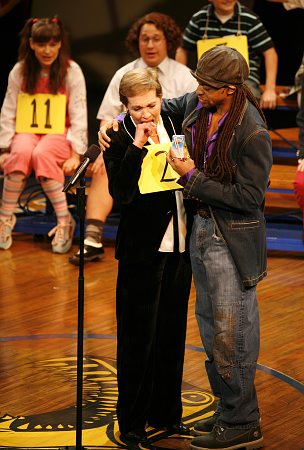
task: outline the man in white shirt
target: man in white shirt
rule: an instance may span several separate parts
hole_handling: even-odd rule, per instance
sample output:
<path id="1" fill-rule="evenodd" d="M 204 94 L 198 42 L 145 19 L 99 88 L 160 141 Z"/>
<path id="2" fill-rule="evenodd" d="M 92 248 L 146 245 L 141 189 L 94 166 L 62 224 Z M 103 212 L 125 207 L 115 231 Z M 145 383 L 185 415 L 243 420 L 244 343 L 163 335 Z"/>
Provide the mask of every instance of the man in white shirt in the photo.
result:
<path id="1" fill-rule="evenodd" d="M 118 70 L 113 77 L 105 94 L 97 115 L 102 124 L 116 116 L 123 110 L 119 95 L 119 86 L 122 76 L 128 71 L 138 67 L 157 67 L 164 97 L 169 98 L 177 97 L 196 90 L 197 82 L 191 74 L 189 68 L 174 59 L 176 50 L 180 44 L 182 35 L 181 30 L 170 16 L 156 12 L 152 12 L 135 21 L 128 32 L 125 43 L 128 49 L 139 57 Z M 84 244 L 84 262 L 98 261 L 105 255 L 102 243 L 102 229 L 108 215 L 111 211 L 113 204 L 113 200 L 108 191 L 108 179 L 101 154 L 92 166 L 92 179 L 86 206 L 86 234 Z M 69 262 L 75 265 L 79 265 L 79 251 L 69 258 Z"/>

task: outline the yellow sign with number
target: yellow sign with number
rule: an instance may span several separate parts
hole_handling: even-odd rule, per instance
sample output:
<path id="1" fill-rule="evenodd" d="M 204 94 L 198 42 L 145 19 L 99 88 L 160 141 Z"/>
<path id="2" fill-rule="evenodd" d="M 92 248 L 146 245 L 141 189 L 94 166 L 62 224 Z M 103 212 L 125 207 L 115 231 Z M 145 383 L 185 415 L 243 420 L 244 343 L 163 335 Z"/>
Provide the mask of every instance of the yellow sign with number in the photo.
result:
<path id="1" fill-rule="evenodd" d="M 180 189 L 183 187 L 176 182 L 180 177 L 166 161 L 166 157 L 172 144 L 170 142 L 165 144 L 157 144 L 145 146 L 148 152 L 143 161 L 141 174 L 138 185 L 141 194 L 152 193 L 162 191 Z"/>
<path id="2" fill-rule="evenodd" d="M 246 60 L 249 68 L 248 42 L 246 35 L 230 35 L 232 36 L 227 36 L 219 38 L 204 39 L 197 41 L 197 48 L 198 60 L 203 53 L 212 48 L 216 46 L 223 45 L 228 47 L 233 48 L 240 52 Z"/>
<path id="3" fill-rule="evenodd" d="M 54 94 L 36 94 L 32 95 L 24 93 L 19 93 L 18 98 L 16 120 L 16 133 L 49 134 L 63 134 L 65 130 L 66 110 L 66 95 L 62 94 L 52 95 Z"/>

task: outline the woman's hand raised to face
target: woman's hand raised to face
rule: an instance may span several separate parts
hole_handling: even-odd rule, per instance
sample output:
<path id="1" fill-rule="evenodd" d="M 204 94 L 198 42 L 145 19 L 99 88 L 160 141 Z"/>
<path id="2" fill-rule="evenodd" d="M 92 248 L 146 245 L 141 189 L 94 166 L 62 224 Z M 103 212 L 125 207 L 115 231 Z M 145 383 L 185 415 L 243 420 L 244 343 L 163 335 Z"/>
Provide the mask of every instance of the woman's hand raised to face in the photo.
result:
<path id="1" fill-rule="evenodd" d="M 149 136 L 155 136 L 156 130 L 156 124 L 153 122 L 145 122 L 147 123 L 138 124 L 136 128 L 136 132 L 134 141 L 134 145 L 135 145 L 141 148 L 145 145 Z M 98 142 L 101 150 L 106 152 L 106 149 L 110 147 L 111 140 L 107 134 L 107 130 L 113 127 L 113 131 L 118 131 L 119 127 L 118 122 L 115 118 L 113 120 L 106 122 L 102 125 L 100 127 L 98 134 Z"/>
<path id="2" fill-rule="evenodd" d="M 156 125 L 155 123 L 151 121 L 152 122 L 146 122 L 137 124 L 135 136 L 133 144 L 138 147 L 141 148 L 145 145 L 150 135 L 151 136 L 156 136 L 157 130 Z"/>

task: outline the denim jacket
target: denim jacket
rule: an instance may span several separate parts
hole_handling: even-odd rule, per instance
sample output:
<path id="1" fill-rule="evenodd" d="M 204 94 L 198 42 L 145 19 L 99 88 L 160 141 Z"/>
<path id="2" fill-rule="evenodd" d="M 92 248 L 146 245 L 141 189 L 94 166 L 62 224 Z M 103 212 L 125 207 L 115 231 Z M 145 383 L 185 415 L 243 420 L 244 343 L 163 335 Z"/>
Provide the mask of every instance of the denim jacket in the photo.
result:
<path id="1" fill-rule="evenodd" d="M 197 169 L 193 172 L 184 189 L 184 198 L 200 201 L 208 205 L 218 234 L 224 239 L 230 251 L 245 287 L 250 287 L 255 285 L 266 276 L 266 226 L 263 212 L 265 193 L 267 188 L 272 161 L 272 146 L 270 137 L 265 124 L 257 110 L 251 103 L 247 102 L 241 114 L 241 118 L 234 131 L 231 143 L 229 157 L 236 166 L 236 177 L 234 183 L 224 184 L 205 176 L 203 172 Z M 193 146 L 191 132 L 199 112 L 196 108 L 198 101 L 196 93 L 192 93 L 172 100 L 163 100 L 163 111 L 177 117 L 184 115 L 183 130 L 190 155 Z"/>

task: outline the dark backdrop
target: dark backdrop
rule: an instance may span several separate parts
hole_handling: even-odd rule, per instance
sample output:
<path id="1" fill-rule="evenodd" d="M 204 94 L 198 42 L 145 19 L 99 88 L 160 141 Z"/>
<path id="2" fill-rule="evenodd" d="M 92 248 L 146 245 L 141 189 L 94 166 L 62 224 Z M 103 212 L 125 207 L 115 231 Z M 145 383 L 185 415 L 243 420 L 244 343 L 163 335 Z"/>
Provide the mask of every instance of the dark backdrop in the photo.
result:
<path id="1" fill-rule="evenodd" d="M 97 34 L 87 36 L 82 33 L 76 37 L 72 31 L 75 23 L 79 24 L 79 19 L 74 11 L 78 8 L 66 8 L 70 0 L 58 2 L 35 0 L 20 0 L 11 12 L 0 18 L 1 59 L 0 70 L 0 103 L 2 104 L 7 82 L 8 73 L 16 60 L 19 41 L 18 35 L 26 19 L 32 16 L 38 5 L 41 16 L 46 16 L 50 14 L 59 14 L 70 30 L 72 56 L 81 66 L 86 77 L 88 96 L 90 143 L 96 142 L 97 125 L 96 114 L 107 85 L 115 71 L 122 65 L 133 59 L 133 55 L 127 53 L 124 46 L 124 39 L 130 25 L 139 16 L 135 13 L 141 5 L 141 15 L 151 11 L 159 11 L 171 15 L 183 30 L 192 14 L 200 9 L 207 1 L 198 0 L 182 3 L 170 0 L 155 1 L 145 0 L 129 0 L 127 4 L 129 9 L 127 22 L 121 15 L 121 2 L 126 0 L 102 0 L 102 6 L 107 8 L 109 20 L 105 31 L 102 20 Z M 263 0 L 247 1 L 242 2 L 253 9 L 260 17 L 272 37 L 279 56 L 278 84 L 289 85 L 293 84 L 294 76 L 300 64 L 304 48 L 304 10 L 298 9 L 291 11 L 286 11 L 282 4 L 274 3 Z M 107 56 L 104 62 L 99 66 L 86 63 L 85 56 L 93 50 Z M 190 61 L 190 67 L 196 66 L 195 54 Z M 72 0 L 72 5 L 85 4 L 80 0 Z M 83 22 L 84 29 L 89 29 L 90 24 Z M 112 58 L 112 64 L 107 68 L 107 62 Z M 94 7 L 91 12 L 85 11 L 94 16 Z M 98 1 L 93 4 L 98 6 Z M 134 16 L 131 15 L 134 8 Z M 124 26 L 118 25 L 124 22 Z"/>

